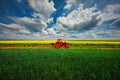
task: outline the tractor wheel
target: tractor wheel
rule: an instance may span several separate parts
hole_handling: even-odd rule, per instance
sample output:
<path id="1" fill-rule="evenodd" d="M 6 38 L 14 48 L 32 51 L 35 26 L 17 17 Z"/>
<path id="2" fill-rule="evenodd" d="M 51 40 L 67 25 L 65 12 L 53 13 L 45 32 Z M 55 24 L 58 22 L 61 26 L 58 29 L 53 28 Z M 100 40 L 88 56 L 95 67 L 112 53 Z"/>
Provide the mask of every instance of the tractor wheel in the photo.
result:
<path id="1" fill-rule="evenodd" d="M 58 42 L 55 46 L 55 48 L 60 48 L 60 44 Z"/>

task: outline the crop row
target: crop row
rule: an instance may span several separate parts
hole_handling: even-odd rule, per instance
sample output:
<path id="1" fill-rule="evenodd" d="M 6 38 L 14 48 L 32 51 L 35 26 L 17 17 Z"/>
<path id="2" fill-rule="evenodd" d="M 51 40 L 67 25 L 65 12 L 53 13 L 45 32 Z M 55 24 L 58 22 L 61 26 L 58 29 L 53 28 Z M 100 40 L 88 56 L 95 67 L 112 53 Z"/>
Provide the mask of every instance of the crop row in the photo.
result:
<path id="1" fill-rule="evenodd" d="M 50 44 L 54 44 L 55 46 L 56 40 L 3 40 L 5 41 L 1 40 L 0 41 L 0 46 L 53 46 Z M 116 40 L 81 40 L 83 41 L 77 40 L 67 40 L 67 41 L 69 44 L 69 46 L 100 46 L 115 47 L 120 47 L 120 41 Z"/>

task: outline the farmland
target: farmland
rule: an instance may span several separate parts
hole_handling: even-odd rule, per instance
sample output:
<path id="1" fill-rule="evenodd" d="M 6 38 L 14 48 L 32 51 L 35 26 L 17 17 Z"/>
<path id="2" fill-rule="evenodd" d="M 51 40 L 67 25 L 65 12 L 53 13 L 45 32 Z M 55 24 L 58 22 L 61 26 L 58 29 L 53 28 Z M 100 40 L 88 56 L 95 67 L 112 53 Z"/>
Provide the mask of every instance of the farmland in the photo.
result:
<path id="1" fill-rule="evenodd" d="M 58 49 L 54 48 L 51 44 L 55 44 L 56 40 L 0 40 L 0 80 L 75 80 L 120 80 L 120 54 L 120 40 L 66 40 L 69 44 L 69 48 L 67 49 L 63 49 L 65 48 Z"/>
<path id="2" fill-rule="evenodd" d="M 118 50 L 105 50 L 87 49 L 0 49 L 0 80 L 75 80 L 73 79 L 78 80 L 120 80 L 120 57 L 120 51 Z"/>
<path id="3" fill-rule="evenodd" d="M 70 48 L 118 48 L 116 49 L 120 48 L 120 40 L 63 40 L 66 41 L 69 43 Z M 17 47 L 15 46 L 19 47 L 17 46 L 22 47 L 41 47 L 42 46 L 43 48 L 43 45 L 46 49 L 47 47 L 50 48 L 54 48 L 50 45 L 53 44 L 55 44 L 56 40 L 0 40 L 0 48 L 3 47 Z"/>

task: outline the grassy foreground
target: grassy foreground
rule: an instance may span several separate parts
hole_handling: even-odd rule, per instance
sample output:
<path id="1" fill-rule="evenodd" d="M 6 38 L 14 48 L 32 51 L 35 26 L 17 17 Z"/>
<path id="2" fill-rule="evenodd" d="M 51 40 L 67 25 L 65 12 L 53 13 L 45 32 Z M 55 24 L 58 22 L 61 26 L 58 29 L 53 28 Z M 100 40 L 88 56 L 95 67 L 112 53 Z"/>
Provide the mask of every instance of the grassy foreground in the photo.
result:
<path id="1" fill-rule="evenodd" d="M 0 80 L 120 80 L 120 51 L 118 50 L 104 50 L 86 49 L 0 49 Z"/>

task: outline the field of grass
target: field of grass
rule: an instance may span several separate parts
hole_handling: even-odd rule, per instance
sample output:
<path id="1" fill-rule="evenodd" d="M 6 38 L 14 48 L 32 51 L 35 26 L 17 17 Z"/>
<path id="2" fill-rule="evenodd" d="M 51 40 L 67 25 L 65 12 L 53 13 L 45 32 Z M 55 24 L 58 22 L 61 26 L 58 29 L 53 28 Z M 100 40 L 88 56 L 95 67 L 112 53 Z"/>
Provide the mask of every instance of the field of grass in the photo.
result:
<path id="1" fill-rule="evenodd" d="M 120 40 L 63 40 L 68 42 L 70 47 L 74 46 L 78 46 L 79 48 L 79 46 L 86 47 L 86 46 L 91 47 L 105 47 L 116 48 L 120 48 Z M 0 47 L 3 46 L 51 46 L 51 44 L 55 44 L 56 40 L 0 40 Z"/>
<path id="2" fill-rule="evenodd" d="M 0 80 L 120 80 L 120 51 L 118 50 L 105 50 L 87 49 L 0 49 Z"/>

